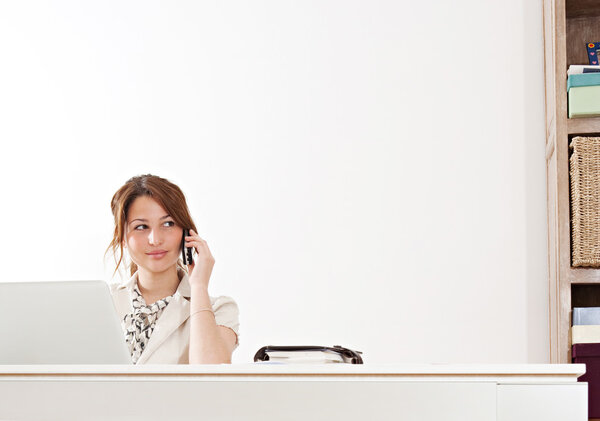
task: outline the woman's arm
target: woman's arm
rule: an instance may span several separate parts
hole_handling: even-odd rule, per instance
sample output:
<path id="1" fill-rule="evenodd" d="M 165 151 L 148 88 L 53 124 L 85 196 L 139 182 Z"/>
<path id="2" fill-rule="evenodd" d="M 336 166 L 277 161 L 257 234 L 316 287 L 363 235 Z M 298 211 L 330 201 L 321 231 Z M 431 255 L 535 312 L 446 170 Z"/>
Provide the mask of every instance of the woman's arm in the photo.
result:
<path id="1" fill-rule="evenodd" d="M 189 364 L 210 364 L 231 363 L 231 356 L 236 343 L 236 336 L 234 332 L 228 328 L 216 324 L 215 318 L 213 313 L 209 311 L 202 311 L 195 313 L 195 311 L 202 309 L 210 309 L 212 308 L 207 288 L 202 285 L 192 285 L 191 289 L 190 332 Z"/>
<path id="2" fill-rule="evenodd" d="M 190 272 L 189 280 L 191 288 L 189 364 L 208 364 L 231 363 L 231 357 L 236 341 L 236 333 L 225 327 L 217 326 L 208 292 L 208 285 L 215 261 L 205 240 L 201 239 L 194 231 L 190 229 L 190 236 L 185 237 L 185 247 L 195 247 L 197 253 L 196 261 L 189 266 Z M 212 311 L 197 311 L 209 308 Z"/>

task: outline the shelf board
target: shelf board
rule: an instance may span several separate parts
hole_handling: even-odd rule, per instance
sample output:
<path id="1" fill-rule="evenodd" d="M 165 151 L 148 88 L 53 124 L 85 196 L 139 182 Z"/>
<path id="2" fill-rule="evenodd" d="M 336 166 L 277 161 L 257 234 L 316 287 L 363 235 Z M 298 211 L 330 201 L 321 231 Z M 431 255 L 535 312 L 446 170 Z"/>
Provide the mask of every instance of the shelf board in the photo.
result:
<path id="1" fill-rule="evenodd" d="M 600 134 L 600 117 L 594 117 L 592 118 L 577 118 L 567 119 L 567 126 L 568 134 Z"/>
<path id="2" fill-rule="evenodd" d="M 571 284 L 600 284 L 600 268 L 577 268 L 571 267 L 569 270 L 568 279 Z"/>
<path id="3" fill-rule="evenodd" d="M 569 18 L 587 17 L 600 16 L 600 3 L 596 0 L 566 0 L 566 17 Z"/>

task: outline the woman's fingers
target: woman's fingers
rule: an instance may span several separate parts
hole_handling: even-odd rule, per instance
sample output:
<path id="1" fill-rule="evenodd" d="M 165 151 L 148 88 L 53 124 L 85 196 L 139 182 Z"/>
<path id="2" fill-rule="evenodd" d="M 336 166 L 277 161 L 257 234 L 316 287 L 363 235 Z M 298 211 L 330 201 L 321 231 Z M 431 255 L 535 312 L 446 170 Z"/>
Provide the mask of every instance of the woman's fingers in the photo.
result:
<path id="1" fill-rule="evenodd" d="M 206 241 L 201 239 L 193 238 L 188 240 L 186 236 L 186 238 L 185 243 L 186 247 L 190 247 L 190 245 L 196 245 L 208 248 L 208 245 Z"/>
<path id="2" fill-rule="evenodd" d="M 190 228 L 190 233 L 191 235 L 185 237 L 187 242 L 188 241 L 194 240 L 199 241 L 205 243 L 207 242 L 199 236 L 199 235 L 192 230 Z"/>
<path id="3" fill-rule="evenodd" d="M 198 255 L 203 255 L 208 257 L 212 257 L 210 250 L 206 241 L 197 235 L 194 231 L 190 229 L 190 235 L 185 237 L 185 247 L 193 247 Z"/>

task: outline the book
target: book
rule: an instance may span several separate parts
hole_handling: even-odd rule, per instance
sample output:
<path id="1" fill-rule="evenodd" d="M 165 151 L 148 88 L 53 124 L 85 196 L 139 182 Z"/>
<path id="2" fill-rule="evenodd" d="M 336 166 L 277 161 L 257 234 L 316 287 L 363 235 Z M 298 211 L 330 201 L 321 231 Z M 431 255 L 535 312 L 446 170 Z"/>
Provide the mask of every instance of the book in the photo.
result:
<path id="1" fill-rule="evenodd" d="M 588 58 L 590 66 L 591 65 L 598 65 L 599 63 L 598 58 L 598 54 L 600 54 L 600 42 L 591 42 L 587 44 Z"/>
<path id="2" fill-rule="evenodd" d="M 573 308 L 573 325 L 600 325 L 600 307 L 593 307 L 579 308 L 575 307 L 577 308 Z"/>
<path id="3" fill-rule="evenodd" d="M 600 116 L 600 86 L 583 86 L 581 87 L 571 87 L 568 92 L 568 114 L 569 118 L 586 117 L 591 117 Z"/>
<path id="4" fill-rule="evenodd" d="M 587 73 L 600 72 L 600 65 L 570 65 L 568 70 L 567 75 L 578 74 Z"/>
<path id="5" fill-rule="evenodd" d="M 254 362 L 265 361 L 276 363 L 310 363 L 314 364 L 335 363 L 364 364 L 361 355 L 362 351 L 356 351 L 336 345 L 332 347 L 308 345 L 277 346 L 269 345 L 261 348 L 257 351 L 254 357 Z"/>
<path id="6" fill-rule="evenodd" d="M 574 325 L 571 329 L 572 344 L 593 343 L 600 343 L 600 325 Z"/>
<path id="7" fill-rule="evenodd" d="M 345 363 L 341 355 L 322 351 L 305 351 L 301 352 L 295 351 L 273 351 L 271 352 L 266 352 L 269 361 L 273 362 L 296 363 L 312 363 L 316 364 L 327 363 Z"/>
<path id="8" fill-rule="evenodd" d="M 588 417 L 591 419 L 597 419 L 600 415 L 600 399 L 597 398 L 600 396 L 600 343 L 591 343 L 587 344 L 575 344 L 572 348 L 572 363 L 586 364 L 586 370 L 585 374 L 579 377 L 578 381 L 588 383 Z"/>
<path id="9" fill-rule="evenodd" d="M 600 85 L 600 73 L 586 73 L 569 75 L 567 82 L 567 90 L 568 90 L 574 87 L 593 86 Z"/>

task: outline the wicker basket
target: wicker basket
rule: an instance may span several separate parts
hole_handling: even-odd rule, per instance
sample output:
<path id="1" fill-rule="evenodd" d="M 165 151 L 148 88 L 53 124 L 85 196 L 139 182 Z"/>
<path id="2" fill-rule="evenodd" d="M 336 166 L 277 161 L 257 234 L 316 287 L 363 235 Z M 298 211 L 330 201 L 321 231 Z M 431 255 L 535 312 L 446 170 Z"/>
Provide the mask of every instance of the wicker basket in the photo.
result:
<path id="1" fill-rule="evenodd" d="M 570 163 L 571 205 L 572 264 L 575 267 L 600 267 L 600 137 L 574 137 L 570 145 L 572 152 Z"/>

